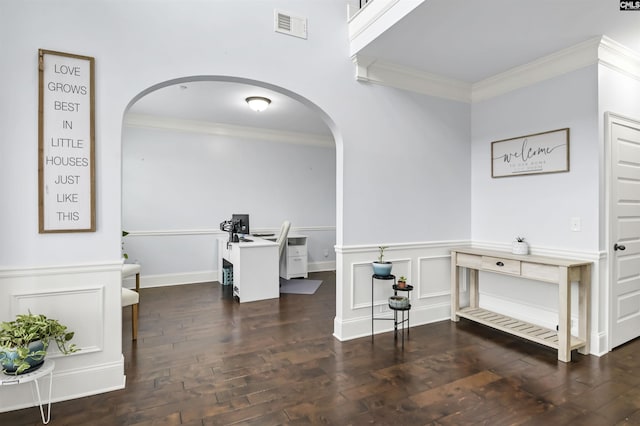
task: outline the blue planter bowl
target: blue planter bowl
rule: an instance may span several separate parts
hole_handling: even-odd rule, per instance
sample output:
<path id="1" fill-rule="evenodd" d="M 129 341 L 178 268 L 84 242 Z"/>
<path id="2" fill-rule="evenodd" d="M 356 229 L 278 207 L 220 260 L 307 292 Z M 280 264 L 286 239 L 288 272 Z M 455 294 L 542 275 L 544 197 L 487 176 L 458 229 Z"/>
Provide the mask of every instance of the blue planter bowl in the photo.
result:
<path id="1" fill-rule="evenodd" d="M 39 341 L 29 343 L 28 347 L 30 352 L 35 355 L 26 358 L 26 362 L 31 366 L 28 369 L 18 374 L 24 374 L 38 369 L 44 362 L 46 350 L 43 342 L 39 340 Z M 15 375 L 19 365 L 15 365 L 15 361 L 18 355 L 16 350 L 11 348 L 0 348 L 0 365 L 6 374 L 11 374 Z M 45 354 L 39 355 L 35 354 L 37 351 L 45 351 Z"/>
<path id="2" fill-rule="evenodd" d="M 391 262 L 374 262 L 372 263 L 374 274 L 380 276 L 388 276 L 391 274 L 392 264 Z"/>

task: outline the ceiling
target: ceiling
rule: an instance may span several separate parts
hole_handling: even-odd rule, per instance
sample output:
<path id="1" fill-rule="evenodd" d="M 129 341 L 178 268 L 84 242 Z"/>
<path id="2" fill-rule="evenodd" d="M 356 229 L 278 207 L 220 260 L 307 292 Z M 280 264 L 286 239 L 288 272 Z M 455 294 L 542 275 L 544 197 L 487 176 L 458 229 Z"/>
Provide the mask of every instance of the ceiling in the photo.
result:
<path id="1" fill-rule="evenodd" d="M 362 49 L 358 54 L 387 62 L 468 83 L 474 83 L 560 50 L 599 36 L 604 35 L 640 53 L 640 11 L 619 11 L 619 0 L 491 0 L 455 2 L 448 0 L 426 0 L 401 20 Z M 218 123 L 327 136 L 331 135 L 329 129 L 315 112 L 296 100 L 274 91 L 239 82 L 195 81 L 165 87 L 149 94 L 132 106 L 130 113 Z M 257 113 L 249 109 L 244 100 L 247 96 L 266 96 L 273 101 L 265 112 Z"/>
<path id="2" fill-rule="evenodd" d="M 640 53 L 640 11 L 619 11 L 619 0 L 488 0 L 476 1 L 426 0 L 401 20 L 362 49 L 357 54 L 468 83 L 475 83 L 520 65 L 526 64 L 542 57 L 599 36 L 604 35 Z"/>
<path id="3" fill-rule="evenodd" d="M 318 114 L 300 102 L 288 96 L 275 91 L 244 83 L 221 81 L 191 81 L 165 87 L 150 93 L 142 98 L 129 109 L 129 114 L 138 114 L 214 123 L 307 134 L 331 136 L 329 129 Z M 249 96 L 262 96 L 270 99 L 271 103 L 265 111 L 257 112 L 250 110 L 245 100 Z"/>

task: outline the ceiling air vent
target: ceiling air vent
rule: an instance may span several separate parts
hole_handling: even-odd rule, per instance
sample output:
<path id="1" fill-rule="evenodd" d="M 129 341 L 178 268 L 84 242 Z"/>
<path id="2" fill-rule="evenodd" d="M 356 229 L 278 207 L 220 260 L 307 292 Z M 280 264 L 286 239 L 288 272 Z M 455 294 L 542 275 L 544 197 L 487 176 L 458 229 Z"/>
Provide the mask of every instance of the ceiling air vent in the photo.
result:
<path id="1" fill-rule="evenodd" d="M 307 19 L 293 16 L 290 14 L 276 10 L 274 15 L 275 17 L 275 31 L 281 33 L 305 39 L 307 38 Z"/>

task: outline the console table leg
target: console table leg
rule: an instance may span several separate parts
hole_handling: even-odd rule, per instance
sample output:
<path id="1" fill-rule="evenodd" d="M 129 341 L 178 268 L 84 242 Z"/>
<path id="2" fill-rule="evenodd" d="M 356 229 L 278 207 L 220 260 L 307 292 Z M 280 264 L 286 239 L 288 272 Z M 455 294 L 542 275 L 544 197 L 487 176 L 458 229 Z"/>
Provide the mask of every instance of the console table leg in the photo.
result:
<path id="1" fill-rule="evenodd" d="M 558 330 L 558 360 L 565 362 L 570 362 L 571 360 L 570 338 L 571 328 L 570 322 L 571 314 L 571 284 L 569 278 L 568 269 L 565 267 L 560 267 L 560 277 L 558 290 L 559 294 L 558 300 L 559 302 L 559 311 L 558 315 L 559 319 Z"/>
<path id="2" fill-rule="evenodd" d="M 455 322 L 459 322 L 459 316 L 456 314 L 460 307 L 460 297 L 459 293 L 460 285 L 460 272 L 457 266 L 457 253 L 452 251 L 451 256 L 451 320 Z"/>
<path id="3" fill-rule="evenodd" d="M 479 308 L 479 302 L 478 279 L 478 270 L 474 269 L 469 269 L 469 289 L 470 303 L 470 307 L 475 308 Z"/>
<path id="4" fill-rule="evenodd" d="M 579 327 L 578 338 L 585 340 L 585 345 L 578 349 L 579 353 L 586 355 L 590 354 L 590 337 L 589 335 L 591 328 L 589 313 L 590 299 L 591 269 L 590 265 L 585 265 L 581 267 L 580 275 L 579 296 Z"/>

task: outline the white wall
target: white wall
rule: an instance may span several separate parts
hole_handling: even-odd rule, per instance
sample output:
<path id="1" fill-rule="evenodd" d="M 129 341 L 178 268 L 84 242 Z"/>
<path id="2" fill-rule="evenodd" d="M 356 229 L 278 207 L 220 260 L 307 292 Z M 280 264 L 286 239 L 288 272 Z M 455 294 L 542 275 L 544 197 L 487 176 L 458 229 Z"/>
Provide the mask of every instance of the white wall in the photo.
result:
<path id="1" fill-rule="evenodd" d="M 592 252 L 598 249 L 598 176 L 597 71 L 595 65 L 472 105 L 472 237 L 475 242 L 510 243 L 518 236 L 524 236 L 532 247 Z M 496 178 L 491 178 L 491 142 L 566 127 L 570 128 L 570 172 L 562 173 Z M 582 231 L 574 232 L 569 229 L 572 216 L 581 218 Z"/>
<path id="2" fill-rule="evenodd" d="M 598 135 L 598 67 L 593 65 L 472 105 L 472 238 L 474 245 L 510 251 L 510 243 L 518 236 L 524 236 L 530 244 L 532 253 L 583 259 L 595 262 L 592 285 L 592 304 L 598 307 L 599 301 L 599 181 L 600 139 Z M 497 178 L 491 178 L 491 142 L 499 140 L 568 127 L 570 131 L 570 172 Z M 557 324 L 557 286 L 487 274 L 481 275 L 480 303 L 483 307 L 553 329 Z M 593 317 L 591 333 L 594 343 L 602 330 L 597 327 L 598 308 L 592 310 Z M 581 219 L 581 232 L 570 231 L 570 220 L 573 216 Z M 577 299 L 573 297 L 573 316 L 577 321 Z"/>
<path id="3" fill-rule="evenodd" d="M 355 82 L 353 65 L 350 59 L 345 6 L 343 1 L 279 0 L 262 1 L 164 2 L 151 5 L 143 1 L 12 0 L 0 2 L 0 39 L 12 41 L 3 45 L 0 114 L 0 127 L 3 131 L 0 158 L 0 190 L 5 208 L 0 209 L 0 280 L 1 320 L 11 319 L 18 310 L 30 307 L 14 303 L 25 281 L 32 284 L 31 293 L 56 291 L 48 297 L 50 316 L 64 316 L 72 330 L 99 329 L 105 338 L 97 351 L 86 351 L 60 362 L 55 372 L 54 401 L 113 389 L 124 384 L 120 328 L 121 184 L 123 114 L 132 100 L 156 84 L 190 76 L 236 76 L 292 95 L 323 114 L 336 139 L 336 236 L 337 246 L 426 240 L 469 235 L 469 106 Z M 97 232 L 39 235 L 38 230 L 37 180 L 38 88 L 38 48 L 95 56 L 96 190 Z M 309 37 L 306 41 L 273 32 L 273 12 L 275 8 L 309 18 Z M 69 311 L 79 299 L 57 284 L 59 277 L 74 274 L 73 285 L 80 291 L 102 288 L 102 292 L 93 292 L 104 312 Z M 30 395 L 1 389 L 0 411 L 31 404 Z M 336 321 L 352 312 L 351 304 L 342 299 L 343 283 L 339 277 Z M 380 197 L 380 190 L 388 190 L 391 194 Z M 80 334 L 80 341 L 93 340 Z"/>
<path id="4" fill-rule="evenodd" d="M 197 280 L 216 280 L 217 237 L 227 235 L 219 229 L 220 222 L 230 219 L 233 213 L 249 213 L 251 232 L 278 232 L 284 219 L 292 222 L 292 232 L 309 236 L 308 243 L 310 270 L 331 269 L 335 267 L 336 165 L 335 147 L 323 147 L 208 134 L 200 132 L 175 131 L 149 128 L 125 127 L 123 134 L 123 229 L 132 233 L 123 240 L 130 261 L 143 264 L 142 286 L 161 282 L 165 284 L 185 282 L 197 272 Z"/>
<path id="5" fill-rule="evenodd" d="M 345 166 L 344 193 L 349 195 L 344 199 L 344 239 L 347 244 L 367 244 L 436 241 L 465 238 L 470 236 L 470 161 L 469 157 L 470 119 L 470 108 L 468 104 L 425 96 L 379 86 L 362 85 L 370 90 L 359 95 L 362 105 L 368 105 L 366 117 L 362 117 L 356 126 L 345 126 L 345 140 L 360 140 L 362 144 L 356 156 L 345 147 Z"/>

